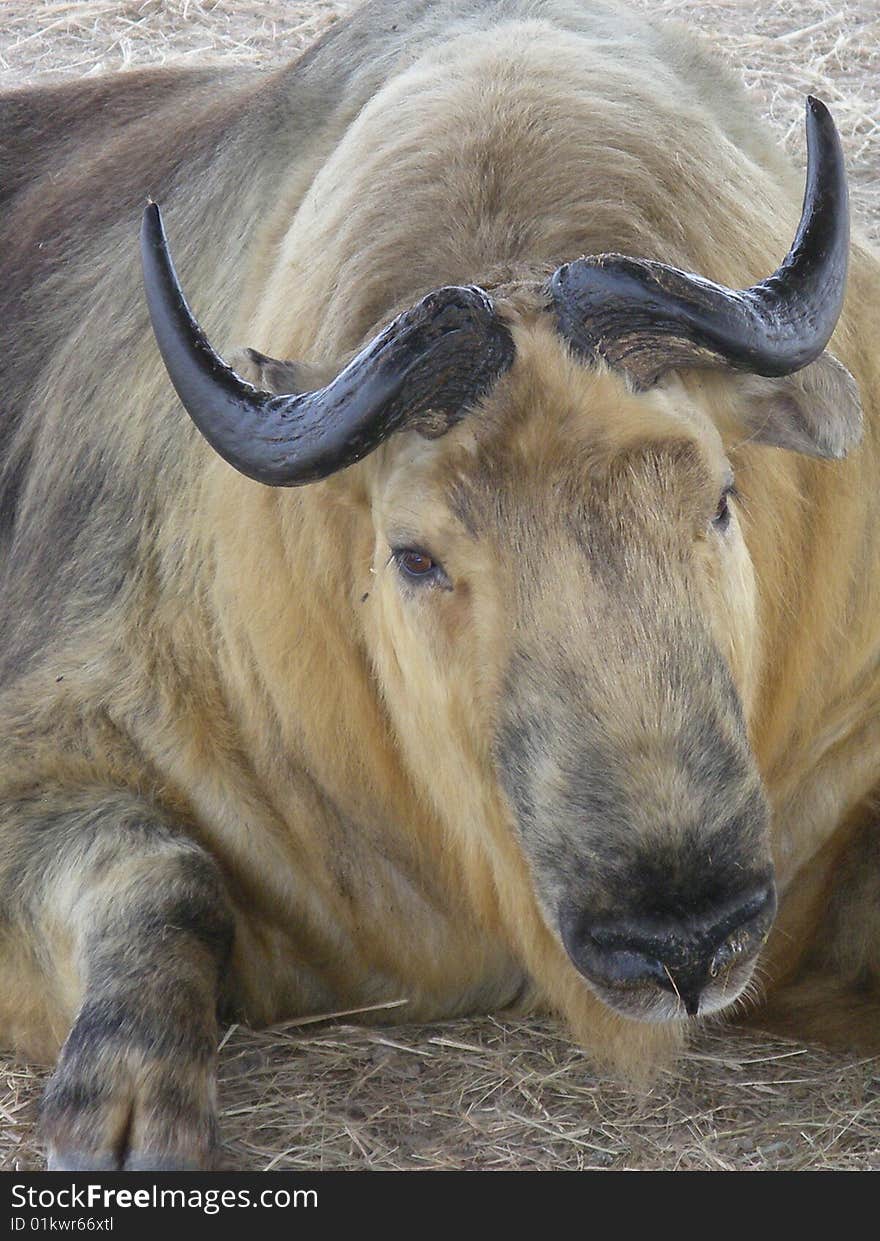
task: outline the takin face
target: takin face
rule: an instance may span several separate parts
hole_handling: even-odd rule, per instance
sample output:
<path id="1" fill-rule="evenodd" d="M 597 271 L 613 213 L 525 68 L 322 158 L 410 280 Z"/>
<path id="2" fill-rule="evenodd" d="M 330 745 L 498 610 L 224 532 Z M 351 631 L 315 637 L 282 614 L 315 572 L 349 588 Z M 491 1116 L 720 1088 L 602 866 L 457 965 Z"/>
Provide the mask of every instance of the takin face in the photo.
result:
<path id="1" fill-rule="evenodd" d="M 588 370 L 567 357 L 547 327 L 517 334 L 517 363 L 476 417 L 435 445 L 415 436 L 387 453 L 374 481 L 373 659 L 413 769 L 425 772 L 439 808 L 456 796 L 445 772 L 483 767 L 502 792 L 546 923 L 600 999 L 627 1017 L 657 1022 L 717 1010 L 743 990 L 776 910 L 766 803 L 747 739 L 746 716 L 758 639 L 754 577 L 736 512 L 733 477 L 717 432 L 680 387 L 635 397 L 615 375 Z"/>
<path id="2" fill-rule="evenodd" d="M 271 486 L 293 486 L 320 480 L 368 456 L 376 581 L 368 637 L 378 681 L 410 764 L 442 813 L 455 798 L 461 772 L 478 770 L 486 799 L 502 805 L 545 927 L 601 1002 L 624 1018 L 658 1023 L 719 1010 L 745 990 L 776 911 L 767 804 L 748 741 L 748 720 L 760 650 L 755 582 L 718 420 L 671 373 L 696 366 L 725 372 L 726 411 L 736 435 L 821 456 L 842 456 L 860 437 L 860 412 L 852 378 L 824 349 L 842 305 L 848 245 L 846 191 L 839 143 L 827 110 L 811 99 L 807 112 L 810 160 L 803 218 L 793 248 L 777 273 L 752 289 L 733 291 L 659 264 L 606 255 L 566 263 L 547 284 L 508 289 L 502 301 L 477 288 L 438 288 L 393 321 L 326 385 L 298 392 L 299 368 L 252 354 L 261 387 L 253 387 L 214 354 L 183 299 L 169 256 L 158 208 L 147 207 L 142 238 L 146 291 L 156 338 L 180 399 L 210 444 L 243 474 Z"/>

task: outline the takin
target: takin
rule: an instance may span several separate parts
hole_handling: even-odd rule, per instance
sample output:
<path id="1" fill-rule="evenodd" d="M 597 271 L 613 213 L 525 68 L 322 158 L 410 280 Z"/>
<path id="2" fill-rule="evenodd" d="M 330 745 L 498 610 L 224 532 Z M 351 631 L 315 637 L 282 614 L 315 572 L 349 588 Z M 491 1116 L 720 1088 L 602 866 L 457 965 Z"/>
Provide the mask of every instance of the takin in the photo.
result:
<path id="1" fill-rule="evenodd" d="M 687 34 L 599 0 L 371 0 L 284 68 L 162 68 L 13 91 L 0 105 L 0 668 L 0 1038 L 26 1056 L 58 1060 L 41 1107 L 50 1168 L 209 1167 L 216 1138 L 214 1071 L 219 1018 L 255 1023 L 352 1008 L 418 1021 L 494 1011 L 554 1011 L 600 1065 L 638 1079 L 669 1058 L 701 1017 L 721 1011 L 797 1037 L 877 1049 L 880 1042 L 880 529 L 880 259 L 850 231 L 840 139 L 826 107 L 808 98 L 806 188 L 737 86 Z"/>

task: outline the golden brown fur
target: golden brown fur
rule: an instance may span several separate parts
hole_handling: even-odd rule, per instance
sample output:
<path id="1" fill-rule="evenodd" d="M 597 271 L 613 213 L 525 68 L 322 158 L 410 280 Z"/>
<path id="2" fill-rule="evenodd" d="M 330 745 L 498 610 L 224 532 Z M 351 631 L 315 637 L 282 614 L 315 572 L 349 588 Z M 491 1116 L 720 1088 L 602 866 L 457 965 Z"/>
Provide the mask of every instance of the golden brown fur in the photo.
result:
<path id="1" fill-rule="evenodd" d="M 224 1004 L 250 1022 L 405 999 L 408 1019 L 549 1004 L 596 1056 L 638 1076 L 681 1041 L 682 1024 L 642 1025 L 614 1014 L 583 983 L 553 930 L 497 775 L 492 749 L 509 664 L 527 614 L 535 632 L 572 634 L 577 573 L 558 494 L 602 494 L 624 524 L 656 502 L 646 479 L 660 477 L 669 503 L 643 537 L 667 564 L 683 565 L 668 606 L 698 610 L 732 674 L 770 804 L 780 915 L 758 970 L 769 1000 L 753 1017 L 799 1034 L 879 1045 L 876 804 L 880 759 L 878 460 L 880 428 L 880 261 L 861 241 L 855 245 L 846 307 L 831 348 L 860 384 L 865 440 L 842 462 L 809 459 L 752 442 L 754 411 L 778 390 L 723 376 L 683 374 L 649 395 L 633 396 L 619 377 L 575 362 L 525 290 L 572 256 L 611 250 L 665 260 L 739 288 L 773 271 L 795 232 L 801 185 L 732 82 L 679 31 L 664 32 L 611 6 L 565 0 L 368 4 L 291 68 L 272 74 L 166 71 L 13 95 L 0 105 L 0 140 L 16 178 L 4 210 L 2 475 L 0 773 L 0 1030 L 26 1054 L 55 1055 L 75 1021 L 92 1036 L 68 1043 L 47 1104 L 47 1132 L 56 1150 L 114 1164 L 202 1162 L 211 1144 L 209 1067 L 215 981 Z M 408 432 L 325 484 L 273 492 L 232 472 L 200 439 L 173 399 L 141 306 L 135 255 L 136 218 L 147 193 L 162 201 L 185 290 L 220 347 L 242 343 L 332 369 L 395 312 L 442 283 L 479 283 L 498 292 L 513 325 L 518 361 L 476 413 L 436 442 Z M 441 598 L 407 600 L 389 564 L 390 530 L 435 542 L 461 585 Z M 711 516 L 729 460 L 742 498 L 730 550 L 681 551 L 680 531 Z M 146 1020 L 171 1002 L 181 979 L 191 981 L 176 1046 Z M 627 699 L 609 673 L 596 684 L 625 739 Z M 146 1000 L 112 981 L 138 943 Z M 164 1089 L 183 1137 L 143 1121 Z M 109 1100 L 75 1111 L 73 1085 L 101 1080 Z M 688 799 L 671 774 L 653 770 L 659 797 L 679 807 Z M 487 495 L 515 496 L 519 515 L 500 520 Z M 529 595 L 517 574 L 527 561 L 546 574 Z M 668 586 L 649 572 L 644 591 L 656 604 Z M 573 640 L 587 650 L 596 635 L 582 620 Z M 104 1008 L 89 1014 L 97 978 Z M 167 912 L 189 907 L 191 926 Z"/>

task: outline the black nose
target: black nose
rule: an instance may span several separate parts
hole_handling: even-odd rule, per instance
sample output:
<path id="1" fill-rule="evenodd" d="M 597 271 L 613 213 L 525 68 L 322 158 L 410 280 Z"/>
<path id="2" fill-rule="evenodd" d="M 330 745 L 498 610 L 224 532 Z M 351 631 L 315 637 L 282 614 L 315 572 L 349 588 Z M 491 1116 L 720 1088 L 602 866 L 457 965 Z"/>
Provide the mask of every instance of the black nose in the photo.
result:
<path id="1" fill-rule="evenodd" d="M 569 917 L 562 920 L 563 937 L 570 956 L 581 972 L 596 984 L 613 989 L 631 989 L 652 985 L 676 994 L 690 1016 L 698 1012 L 701 994 L 725 969 L 752 960 L 766 937 L 776 911 L 776 888 L 772 881 L 760 883 L 710 911 L 683 918 L 633 918 L 592 923 L 587 917 Z"/>

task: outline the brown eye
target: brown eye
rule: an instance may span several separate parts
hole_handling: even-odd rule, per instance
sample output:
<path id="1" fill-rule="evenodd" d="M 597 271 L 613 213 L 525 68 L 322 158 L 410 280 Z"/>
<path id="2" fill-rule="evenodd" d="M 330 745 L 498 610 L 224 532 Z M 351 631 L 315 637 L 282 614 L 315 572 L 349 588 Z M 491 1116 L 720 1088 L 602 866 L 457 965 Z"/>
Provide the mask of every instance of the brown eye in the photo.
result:
<path id="1" fill-rule="evenodd" d="M 421 577 L 426 575 L 434 569 L 434 561 L 424 553 L 413 550 L 406 550 L 400 554 L 398 561 L 405 572 L 415 577 Z"/>
<path id="2" fill-rule="evenodd" d="M 415 548 L 404 548 L 393 551 L 393 556 L 402 575 L 413 582 L 441 582 L 446 585 L 446 579 L 441 566 L 427 553 Z"/>
<path id="3" fill-rule="evenodd" d="M 730 501 L 731 497 L 735 495 L 735 490 L 733 486 L 728 486 L 722 493 L 714 516 L 712 522 L 713 527 L 719 532 L 723 533 L 729 528 L 731 516 Z"/>

